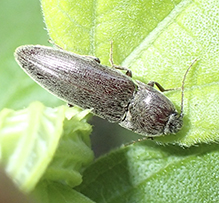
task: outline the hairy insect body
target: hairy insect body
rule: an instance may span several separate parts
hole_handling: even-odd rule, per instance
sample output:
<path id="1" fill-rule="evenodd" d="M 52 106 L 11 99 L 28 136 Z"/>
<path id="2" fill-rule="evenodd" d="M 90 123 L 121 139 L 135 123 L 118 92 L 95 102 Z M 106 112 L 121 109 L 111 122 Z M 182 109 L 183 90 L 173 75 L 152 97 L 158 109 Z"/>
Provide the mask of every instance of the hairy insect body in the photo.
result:
<path id="1" fill-rule="evenodd" d="M 170 100 L 166 98 L 163 94 L 156 90 L 150 85 L 145 84 L 138 81 L 134 82 L 131 78 L 112 68 L 100 64 L 100 59 L 86 56 L 82 56 L 62 50 L 38 45 L 35 46 L 30 45 L 20 47 L 16 50 L 15 55 L 16 59 L 25 72 L 38 83 L 50 92 L 71 104 L 75 104 L 83 108 L 91 108 L 93 113 L 111 122 L 115 122 L 126 128 L 143 135 L 153 137 L 165 134 L 176 133 L 182 126 L 182 117 L 178 114 Z"/>

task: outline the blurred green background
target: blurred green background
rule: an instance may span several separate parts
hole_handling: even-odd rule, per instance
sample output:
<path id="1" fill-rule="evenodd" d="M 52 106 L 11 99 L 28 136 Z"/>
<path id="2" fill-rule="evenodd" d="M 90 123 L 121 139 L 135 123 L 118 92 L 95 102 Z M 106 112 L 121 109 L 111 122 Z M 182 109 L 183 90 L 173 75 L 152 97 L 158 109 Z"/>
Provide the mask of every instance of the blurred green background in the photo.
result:
<path id="1" fill-rule="evenodd" d="M 1 110 L 6 107 L 11 108 L 16 110 L 24 108 L 28 106 L 30 102 L 38 100 L 47 106 L 53 107 L 64 104 L 64 102 L 52 95 L 35 83 L 30 77 L 26 75 L 16 62 L 13 55 L 16 48 L 21 45 L 30 44 L 39 44 L 48 46 L 52 45 L 48 42 L 49 37 L 45 28 L 39 0 L 17 0 L 15 1 L 9 0 L 7 1 L 1 1 L 0 6 L 0 18 L 1 22 L 0 37 L 1 42 L 0 45 L 0 106 Z M 116 124 L 112 124 L 102 119 L 94 117 L 89 122 L 94 126 L 92 136 L 92 145 L 95 152 L 96 156 L 105 153 L 111 149 L 119 146 L 122 144 L 131 142 L 138 139 L 140 136 L 122 128 Z"/>
<path id="2" fill-rule="evenodd" d="M 42 44 L 49 45 L 48 40 L 49 38 L 45 29 L 45 26 L 43 22 L 43 18 L 41 14 L 40 1 L 36 0 L 20 0 L 14 1 L 10 0 L 8 1 L 2 1 L 0 4 L 0 12 L 1 26 L 0 37 L 1 41 L 0 62 L 0 79 L 1 83 L 0 94 L 1 95 L 0 106 L 1 109 L 5 107 L 9 108 L 18 109 L 26 107 L 31 101 L 38 100 L 42 101 L 44 104 L 52 106 L 60 105 L 62 102 L 52 96 L 37 85 L 27 76 L 17 64 L 15 60 L 13 55 L 16 48 L 21 45 L 30 44 Z M 39 98 L 38 94 L 43 95 Z"/>

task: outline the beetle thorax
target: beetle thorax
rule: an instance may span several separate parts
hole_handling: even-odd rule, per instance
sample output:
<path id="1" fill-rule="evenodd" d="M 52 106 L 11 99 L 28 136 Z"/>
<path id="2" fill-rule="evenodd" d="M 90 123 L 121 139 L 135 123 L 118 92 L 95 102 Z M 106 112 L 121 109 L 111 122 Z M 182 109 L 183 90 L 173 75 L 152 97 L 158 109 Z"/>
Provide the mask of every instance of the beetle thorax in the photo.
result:
<path id="1" fill-rule="evenodd" d="M 140 82 L 138 82 L 138 90 L 135 94 L 133 99 L 130 103 L 124 119 L 120 124 L 122 126 L 142 135 L 149 136 L 153 137 L 168 134 L 175 133 L 181 128 L 182 124 L 182 119 L 177 112 L 174 107 L 171 101 L 160 92 L 150 86 Z"/>

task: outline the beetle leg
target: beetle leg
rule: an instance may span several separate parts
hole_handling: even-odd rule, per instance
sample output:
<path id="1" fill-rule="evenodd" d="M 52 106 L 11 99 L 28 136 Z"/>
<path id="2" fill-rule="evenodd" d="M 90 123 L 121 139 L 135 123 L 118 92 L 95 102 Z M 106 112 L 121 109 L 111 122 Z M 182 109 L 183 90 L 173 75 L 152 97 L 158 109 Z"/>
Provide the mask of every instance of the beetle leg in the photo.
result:
<path id="1" fill-rule="evenodd" d="M 147 85 L 154 87 L 155 84 L 161 92 L 167 91 L 171 91 L 176 90 L 181 88 L 176 88 L 164 89 L 159 83 L 154 81 L 150 81 Z"/>
<path id="2" fill-rule="evenodd" d="M 96 61 L 98 63 L 100 63 L 100 59 L 94 56 L 86 55 L 81 55 L 82 57 L 90 59 Z"/>
<path id="3" fill-rule="evenodd" d="M 75 105 L 68 103 L 68 107 L 71 108 Z"/>
<path id="4" fill-rule="evenodd" d="M 130 77 L 132 77 L 132 73 L 131 70 L 125 67 L 119 66 L 114 64 L 113 59 L 113 45 L 112 47 L 113 41 L 111 41 L 110 57 L 109 61 L 112 67 L 116 69 L 123 70 L 127 71 L 126 72 L 126 75 Z"/>

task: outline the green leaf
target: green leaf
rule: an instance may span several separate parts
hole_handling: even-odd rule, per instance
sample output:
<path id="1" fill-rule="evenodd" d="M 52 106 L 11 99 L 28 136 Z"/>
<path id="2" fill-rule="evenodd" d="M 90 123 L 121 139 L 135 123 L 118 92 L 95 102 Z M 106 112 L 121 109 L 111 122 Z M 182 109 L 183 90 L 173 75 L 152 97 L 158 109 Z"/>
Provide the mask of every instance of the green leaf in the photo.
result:
<path id="1" fill-rule="evenodd" d="M 148 202 L 152 203 L 175 202 L 181 202 L 185 203 L 196 202 L 219 202 L 218 187 L 219 178 L 218 174 L 219 166 L 219 154 L 218 145 L 203 145 L 199 147 L 192 147 L 186 150 L 176 146 L 159 146 L 151 141 L 144 141 L 146 142 L 136 143 L 127 147 L 122 148 L 111 153 L 106 156 L 102 157 L 86 169 L 84 173 L 82 184 L 75 189 L 96 202 L 101 203 L 105 202 L 110 203 L 143 203 Z"/>
<path id="2" fill-rule="evenodd" d="M 82 177 L 81 173 L 88 164 L 92 161 L 94 157 L 93 152 L 90 145 L 90 134 L 92 129 L 90 125 L 86 121 L 86 117 L 90 110 L 81 111 L 78 107 L 74 107 L 65 111 L 68 113 L 70 112 L 72 118 L 69 120 L 66 119 L 64 122 L 63 131 L 63 137 L 59 140 L 59 145 L 53 157 L 52 161 L 44 174 L 43 179 L 55 181 L 64 182 L 68 185 L 72 187 L 79 185 L 82 181 Z"/>
<path id="3" fill-rule="evenodd" d="M 21 189 L 26 192 L 32 191 L 41 178 L 41 180 L 54 181 L 71 186 L 79 185 L 82 181 L 81 173 L 86 165 L 90 163 L 93 159 L 93 153 L 90 147 L 90 142 L 89 135 L 91 132 L 91 126 L 86 123 L 85 117 L 91 110 L 86 110 L 82 111 L 76 107 L 70 109 L 66 106 L 61 106 L 57 108 L 49 108 L 44 106 L 38 102 L 30 104 L 29 108 L 18 111 L 14 111 L 9 109 L 5 109 L 0 112 L 0 156 L 0 160 L 5 166 L 5 170 Z M 70 120 L 66 120 L 66 116 L 69 117 Z"/>
<path id="4" fill-rule="evenodd" d="M 162 143 L 172 143 L 184 146 L 190 146 L 194 144 L 216 142 L 219 140 L 219 121 L 218 117 L 219 113 L 218 109 L 219 93 L 219 71 L 218 67 L 219 53 L 219 47 L 218 38 L 219 28 L 218 24 L 219 18 L 218 11 L 219 5 L 218 1 L 204 1 L 200 0 L 192 1 L 188 0 L 184 1 L 177 0 L 153 1 L 133 1 L 129 0 L 125 1 L 62 1 L 42 0 L 42 6 L 44 13 L 45 21 L 50 35 L 54 42 L 65 49 L 85 55 L 88 54 L 94 55 L 100 58 L 103 64 L 107 64 L 109 57 L 110 40 L 113 40 L 114 52 L 114 58 L 117 63 L 131 68 L 134 78 L 146 82 L 153 80 L 158 82 L 166 88 L 174 88 L 181 87 L 181 81 L 186 70 L 194 59 L 198 58 L 198 62 L 193 66 L 186 79 L 185 85 L 184 114 L 184 126 L 182 130 L 175 135 L 157 138 L 156 141 Z M 165 93 L 179 110 L 181 97 L 180 90 Z"/>

